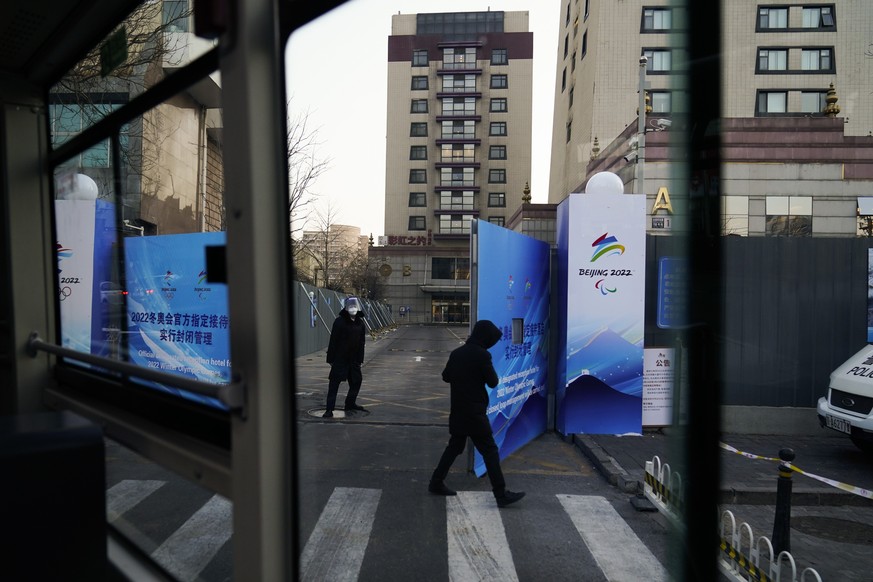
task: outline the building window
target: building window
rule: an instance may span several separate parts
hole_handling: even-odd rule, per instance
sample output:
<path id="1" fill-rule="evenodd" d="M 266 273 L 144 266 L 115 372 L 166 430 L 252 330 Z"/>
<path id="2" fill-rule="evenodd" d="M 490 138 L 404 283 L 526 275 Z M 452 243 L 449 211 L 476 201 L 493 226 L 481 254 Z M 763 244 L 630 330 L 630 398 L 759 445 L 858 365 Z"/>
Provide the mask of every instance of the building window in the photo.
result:
<path id="1" fill-rule="evenodd" d="M 428 90 L 428 76 L 412 76 L 411 85 L 411 90 Z"/>
<path id="2" fill-rule="evenodd" d="M 495 74 L 491 75 L 490 88 L 495 89 L 504 89 L 508 87 L 508 76 L 505 74 Z"/>
<path id="3" fill-rule="evenodd" d="M 443 49 L 443 68 L 449 70 L 468 70 L 477 68 L 477 53 L 475 47 L 457 48 L 448 47 Z"/>
<path id="4" fill-rule="evenodd" d="M 645 49 L 642 54 L 647 57 L 647 62 L 646 69 L 647 73 L 659 73 L 668 72 L 672 70 L 671 54 L 671 50 L 667 49 Z"/>
<path id="5" fill-rule="evenodd" d="M 441 122 L 441 139 L 475 139 L 475 122 L 471 120 L 462 120 L 458 121 L 445 121 Z"/>
<path id="6" fill-rule="evenodd" d="M 490 169 L 489 172 L 488 183 L 506 183 L 506 169 Z"/>
<path id="7" fill-rule="evenodd" d="M 489 217 L 488 221 L 491 223 L 501 227 L 504 226 L 505 222 L 505 218 L 502 216 L 495 216 L 493 217 Z"/>
<path id="8" fill-rule="evenodd" d="M 812 236 L 812 197 L 794 196 L 767 196 L 766 201 L 766 236 Z"/>
<path id="9" fill-rule="evenodd" d="M 575 87 L 571 87 L 569 91 L 569 103 L 568 108 L 572 108 L 574 101 L 574 95 Z"/>
<path id="10" fill-rule="evenodd" d="M 410 147 L 410 153 L 409 160 L 427 160 L 427 146 L 421 145 L 414 145 Z"/>
<path id="11" fill-rule="evenodd" d="M 470 275 L 470 258 L 456 258 L 434 257 L 432 259 L 431 271 L 433 279 L 469 280 Z"/>
<path id="12" fill-rule="evenodd" d="M 758 71 L 783 71 L 787 70 L 787 63 L 788 51 L 785 49 L 759 49 L 758 54 Z"/>
<path id="13" fill-rule="evenodd" d="M 411 207 L 426 207 L 426 192 L 410 192 L 408 206 Z"/>
<path id="14" fill-rule="evenodd" d="M 422 169 L 411 169 L 409 173 L 409 183 L 426 183 L 426 170 Z"/>
<path id="15" fill-rule="evenodd" d="M 569 35 L 565 35 L 565 40 L 564 44 L 563 57 L 565 58 L 568 56 L 569 52 Z"/>
<path id="16" fill-rule="evenodd" d="M 819 113 L 823 112 L 826 105 L 826 91 L 803 91 L 801 94 L 801 113 Z"/>
<path id="17" fill-rule="evenodd" d="M 650 91 L 652 113 L 668 113 L 672 112 L 672 94 L 668 91 Z"/>
<path id="18" fill-rule="evenodd" d="M 492 50 L 491 57 L 491 65 L 506 65 L 508 62 L 508 56 L 507 49 L 503 48 L 497 48 Z"/>
<path id="19" fill-rule="evenodd" d="M 672 26 L 672 13 L 670 8 L 643 8 L 641 32 L 662 32 L 671 30 Z"/>
<path id="20" fill-rule="evenodd" d="M 757 108 L 756 114 L 787 113 L 787 91 L 761 91 L 758 93 Z"/>
<path id="21" fill-rule="evenodd" d="M 408 230 L 413 231 L 421 231 L 426 229 L 426 216 L 410 216 L 408 222 Z"/>
<path id="22" fill-rule="evenodd" d="M 442 92 L 459 93 L 468 93 L 476 91 L 476 75 L 443 75 Z"/>
<path id="23" fill-rule="evenodd" d="M 449 186 L 471 186 L 475 185 L 475 168 L 440 168 L 440 186 L 448 187 Z"/>
<path id="24" fill-rule="evenodd" d="M 460 115 L 475 115 L 476 111 L 475 107 L 476 103 L 476 99 L 472 97 L 451 97 L 451 98 L 442 98 L 442 114 L 455 116 Z"/>
<path id="25" fill-rule="evenodd" d="M 809 71 L 834 71 L 831 48 L 816 48 L 814 49 L 803 49 L 801 52 L 801 69 Z"/>
<path id="26" fill-rule="evenodd" d="M 488 207 L 506 207 L 506 197 L 505 193 L 501 192 L 491 192 L 488 196 Z"/>
<path id="27" fill-rule="evenodd" d="M 571 139 L 572 135 L 572 120 L 568 120 L 566 124 L 566 142 L 569 143 Z"/>
<path id="28" fill-rule="evenodd" d="M 49 106 L 52 145 L 57 146 L 64 143 L 81 132 L 107 116 L 113 111 L 120 108 L 122 104 L 106 103 L 97 103 L 81 105 L 74 103 L 56 103 Z M 100 142 L 81 153 L 76 158 L 78 166 L 82 168 L 109 168 L 111 159 L 111 143 L 108 139 Z M 123 126 L 120 137 L 123 152 L 128 148 L 129 138 L 129 126 Z M 96 94 L 89 95 L 96 98 Z"/>
<path id="29" fill-rule="evenodd" d="M 489 159 L 496 160 L 503 160 L 507 159 L 507 147 L 504 145 L 490 145 L 489 148 Z"/>
<path id="30" fill-rule="evenodd" d="M 413 50 L 412 62 L 412 66 L 428 66 L 428 50 L 424 49 Z"/>
<path id="31" fill-rule="evenodd" d="M 411 113 L 428 113 L 428 103 L 427 99 L 413 99 L 411 102 Z"/>
<path id="32" fill-rule="evenodd" d="M 564 92 L 566 88 L 567 70 L 565 66 L 562 72 L 562 76 L 561 91 Z"/>
<path id="33" fill-rule="evenodd" d="M 590 0 L 585 0 L 584 9 L 584 18 L 587 19 L 589 15 L 590 9 Z"/>
<path id="34" fill-rule="evenodd" d="M 584 57 L 586 56 L 587 52 L 587 43 L 588 33 L 586 29 L 586 32 L 582 35 L 581 54 L 580 60 L 585 58 Z"/>
<path id="35" fill-rule="evenodd" d="M 749 196 L 721 196 L 722 204 L 723 235 L 748 236 L 749 212 Z"/>
<path id="36" fill-rule="evenodd" d="M 425 137 L 428 135 L 426 122 L 414 122 L 410 124 L 410 137 Z"/>
<path id="37" fill-rule="evenodd" d="M 783 7 L 781 8 L 759 8 L 758 15 L 758 29 L 787 29 L 788 25 L 788 8 Z"/>
<path id="38" fill-rule="evenodd" d="M 507 112 L 507 98 L 492 98 L 490 101 L 490 112 Z"/>
<path id="39" fill-rule="evenodd" d="M 441 145 L 441 161 L 447 163 L 471 163 L 475 162 L 475 144 L 459 144 L 451 143 Z"/>
<path id="40" fill-rule="evenodd" d="M 440 191 L 440 210 L 474 210 L 476 195 L 474 191 Z"/>
<path id="41" fill-rule="evenodd" d="M 818 7 L 803 7 L 802 16 L 802 28 L 828 29 L 835 29 L 835 22 L 833 12 L 833 7 L 829 6 L 822 6 Z"/>
<path id="42" fill-rule="evenodd" d="M 163 0 L 162 23 L 166 32 L 189 32 L 189 16 L 191 12 L 191 8 L 189 8 L 189 0 Z"/>
<path id="43" fill-rule="evenodd" d="M 470 227 L 473 216 L 471 215 L 441 215 L 439 218 L 439 230 L 440 234 L 470 234 Z"/>
<path id="44" fill-rule="evenodd" d="M 507 122 L 490 122 L 489 133 L 490 136 L 507 136 Z"/>

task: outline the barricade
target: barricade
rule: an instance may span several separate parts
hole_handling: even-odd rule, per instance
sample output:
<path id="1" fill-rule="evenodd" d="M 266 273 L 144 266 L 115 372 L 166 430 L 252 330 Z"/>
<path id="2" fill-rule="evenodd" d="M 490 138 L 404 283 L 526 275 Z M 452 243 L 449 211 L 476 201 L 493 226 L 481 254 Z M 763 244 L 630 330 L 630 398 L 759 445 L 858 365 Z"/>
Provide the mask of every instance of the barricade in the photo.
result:
<path id="1" fill-rule="evenodd" d="M 813 568 L 804 568 L 798 581 L 796 564 L 793 556 L 787 550 L 775 555 L 771 541 L 765 535 L 755 539 L 751 527 L 746 522 L 736 526 L 736 520 L 731 512 L 726 510 L 722 513 L 719 524 L 720 552 L 718 564 L 720 570 L 725 576 L 739 581 L 782 582 L 822 582 L 819 574 Z M 672 470 L 668 464 L 662 462 L 658 456 L 654 456 L 652 460 L 646 462 L 645 471 L 644 495 L 677 527 L 683 530 L 684 496 L 683 482 L 680 474 Z M 725 535 L 727 524 L 729 533 Z"/>

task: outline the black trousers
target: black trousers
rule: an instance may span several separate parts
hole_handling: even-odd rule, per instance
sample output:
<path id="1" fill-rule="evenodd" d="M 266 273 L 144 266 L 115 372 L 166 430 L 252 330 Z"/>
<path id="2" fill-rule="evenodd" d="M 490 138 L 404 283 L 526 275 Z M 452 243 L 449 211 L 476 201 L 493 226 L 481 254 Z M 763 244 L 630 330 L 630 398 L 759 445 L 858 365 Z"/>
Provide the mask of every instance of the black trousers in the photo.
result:
<path id="1" fill-rule="evenodd" d="M 431 479 L 434 483 L 444 481 L 455 459 L 465 450 L 467 437 L 471 439 L 477 451 L 482 455 L 495 498 L 503 495 L 505 491 L 505 482 L 499 459 L 499 451 L 492 434 L 466 435 L 460 435 L 452 434 L 450 439 L 434 472 Z"/>
<path id="2" fill-rule="evenodd" d="M 326 409 L 331 411 L 335 408 L 338 390 L 340 383 L 344 380 L 348 381 L 349 386 L 345 401 L 345 406 L 348 407 L 356 404 L 356 399 L 360 390 L 362 382 L 362 375 L 360 363 L 342 363 L 332 365 L 329 381 Z"/>

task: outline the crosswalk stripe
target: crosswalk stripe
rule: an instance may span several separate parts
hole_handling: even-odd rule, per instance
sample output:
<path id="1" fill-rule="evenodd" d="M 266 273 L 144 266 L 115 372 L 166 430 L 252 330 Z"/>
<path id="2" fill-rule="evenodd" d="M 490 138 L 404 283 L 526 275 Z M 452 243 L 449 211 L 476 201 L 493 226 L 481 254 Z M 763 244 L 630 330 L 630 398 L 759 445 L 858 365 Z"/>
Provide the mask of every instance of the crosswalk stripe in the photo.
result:
<path id="1" fill-rule="evenodd" d="M 612 582 L 661 581 L 667 580 L 667 573 L 658 560 L 636 535 L 605 498 L 596 496 L 563 495 L 559 493 L 558 498 L 606 578 Z"/>
<path id="2" fill-rule="evenodd" d="M 232 536 L 232 502 L 218 495 L 214 495 L 203 506 L 152 553 L 152 558 L 179 580 L 194 580 L 215 556 L 220 549 Z"/>
<path id="3" fill-rule="evenodd" d="M 512 557 L 498 508 L 492 494 L 488 492 L 469 492 L 458 492 L 457 496 L 447 498 L 447 523 L 449 579 L 454 582 L 482 582 L 493 581 L 510 582 L 518 580 Z"/>
<path id="4" fill-rule="evenodd" d="M 348 488 L 335 488 L 314 529 L 304 549 L 301 559 L 301 579 L 308 582 L 323 581 L 336 582 L 357 580 L 369 539 L 381 494 L 380 489 Z"/>
<path id="5" fill-rule="evenodd" d="M 161 487 L 166 484 L 166 481 L 154 480 L 124 480 L 111 487 L 106 493 L 107 515 L 107 520 L 111 523 L 115 521 L 122 515 L 142 501 Z"/>

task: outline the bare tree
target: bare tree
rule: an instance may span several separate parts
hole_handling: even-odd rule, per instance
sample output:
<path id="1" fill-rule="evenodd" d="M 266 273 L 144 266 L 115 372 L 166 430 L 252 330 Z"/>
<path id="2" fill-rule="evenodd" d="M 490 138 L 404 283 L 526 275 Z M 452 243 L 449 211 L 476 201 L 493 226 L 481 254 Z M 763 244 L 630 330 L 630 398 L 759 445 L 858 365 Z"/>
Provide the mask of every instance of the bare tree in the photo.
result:
<path id="1" fill-rule="evenodd" d="M 331 289 L 343 291 L 354 291 L 351 279 L 352 265 L 361 260 L 362 251 L 358 235 L 350 235 L 347 227 L 337 223 L 338 213 L 329 201 L 323 211 L 312 210 L 314 228 L 302 232 L 299 238 L 295 239 L 295 261 L 298 266 L 298 276 L 305 279 L 303 265 L 309 265 L 314 274 L 312 278 L 315 284 Z"/>
<path id="2" fill-rule="evenodd" d="M 317 132 L 309 127 L 309 112 L 298 114 L 289 120 L 287 137 L 289 178 L 289 193 L 288 208 L 292 237 L 302 231 L 311 215 L 312 203 L 317 196 L 312 190 L 312 186 L 319 176 L 329 168 L 329 159 L 322 159 L 317 156 L 317 149 L 320 144 L 317 140 Z M 291 112 L 291 103 L 289 102 L 287 111 Z"/>

